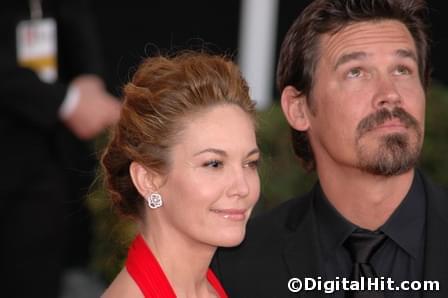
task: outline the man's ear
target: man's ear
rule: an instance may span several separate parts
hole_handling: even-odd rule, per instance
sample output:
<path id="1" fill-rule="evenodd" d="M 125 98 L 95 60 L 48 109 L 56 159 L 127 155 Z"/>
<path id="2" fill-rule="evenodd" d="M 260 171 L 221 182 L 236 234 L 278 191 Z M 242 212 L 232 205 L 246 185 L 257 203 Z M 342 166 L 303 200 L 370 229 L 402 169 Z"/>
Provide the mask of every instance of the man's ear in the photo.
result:
<path id="1" fill-rule="evenodd" d="M 298 91 L 294 86 L 288 86 L 283 89 L 281 96 L 281 106 L 284 114 L 287 120 L 291 127 L 299 131 L 308 131 L 310 124 L 307 111 L 308 108 L 307 103 L 307 97 L 302 93 Z"/>
<path id="2" fill-rule="evenodd" d="M 157 191 L 160 186 L 158 183 L 160 180 L 160 175 L 154 171 L 148 168 L 137 162 L 133 161 L 130 165 L 129 170 L 132 181 L 137 190 L 141 196 L 145 198 L 153 192 Z"/>

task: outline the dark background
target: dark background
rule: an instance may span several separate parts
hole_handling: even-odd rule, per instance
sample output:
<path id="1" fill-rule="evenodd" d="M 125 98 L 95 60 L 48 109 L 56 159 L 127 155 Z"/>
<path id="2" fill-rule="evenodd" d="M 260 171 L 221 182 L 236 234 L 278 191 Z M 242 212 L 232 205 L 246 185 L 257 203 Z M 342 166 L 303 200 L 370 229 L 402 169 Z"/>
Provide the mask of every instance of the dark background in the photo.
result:
<path id="1" fill-rule="evenodd" d="M 105 63 L 105 78 L 111 92 L 119 94 L 120 86 L 127 81 L 133 69 L 143 57 L 162 51 L 187 48 L 200 48 L 204 46 L 219 53 L 223 52 L 237 56 L 240 9 L 241 0 L 215 0 L 211 1 L 201 0 L 190 1 L 174 0 L 129 0 L 125 1 L 91 0 L 94 13 L 97 19 L 97 24 L 100 35 Z M 427 1 L 430 8 L 430 17 L 433 45 L 432 59 L 433 65 L 433 77 L 443 83 L 448 84 L 448 74 L 445 70 L 448 66 L 448 60 L 446 56 L 448 52 L 447 21 L 447 16 L 443 9 L 444 1 Z M 276 51 L 277 56 L 280 44 L 287 30 L 300 11 L 308 4 L 311 0 L 280 0 L 279 6 L 278 29 Z M 273 90 L 273 97 L 278 94 Z"/>

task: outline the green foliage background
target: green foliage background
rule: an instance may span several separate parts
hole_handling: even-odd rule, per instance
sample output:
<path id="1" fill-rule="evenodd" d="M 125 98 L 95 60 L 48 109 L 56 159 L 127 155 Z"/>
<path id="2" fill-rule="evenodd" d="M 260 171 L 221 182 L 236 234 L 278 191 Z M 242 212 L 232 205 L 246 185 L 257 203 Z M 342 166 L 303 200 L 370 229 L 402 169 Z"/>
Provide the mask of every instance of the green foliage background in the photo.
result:
<path id="1" fill-rule="evenodd" d="M 308 174 L 303 171 L 293 153 L 290 141 L 290 130 L 282 114 L 280 106 L 276 103 L 266 111 L 260 112 L 259 121 L 258 141 L 263 155 L 260 171 L 262 186 L 262 196 L 257 207 L 257 213 L 267 210 L 292 197 L 305 192 L 310 189 L 316 178 L 314 174 Z M 117 217 L 113 211 L 99 182 L 94 191 L 89 198 L 89 205 L 96 218 L 95 231 L 95 242 L 92 248 L 94 256 L 92 266 L 94 270 L 101 273 L 107 281 L 111 281 L 121 268 L 126 255 L 127 247 L 134 236 L 136 230 L 133 223 Z M 448 185 L 448 97 L 448 88 L 439 84 L 434 84 L 428 94 L 427 104 L 425 142 L 420 167 L 440 184 Z M 102 147 L 105 143 L 100 143 L 98 147 Z"/>

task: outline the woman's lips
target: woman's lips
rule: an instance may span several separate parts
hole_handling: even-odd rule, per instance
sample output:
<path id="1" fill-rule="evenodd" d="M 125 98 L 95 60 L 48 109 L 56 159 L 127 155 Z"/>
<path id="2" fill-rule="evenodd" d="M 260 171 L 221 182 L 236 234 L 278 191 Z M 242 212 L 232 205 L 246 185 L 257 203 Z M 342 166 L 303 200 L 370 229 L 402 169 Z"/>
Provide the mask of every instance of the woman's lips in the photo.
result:
<path id="1" fill-rule="evenodd" d="M 211 209 L 211 211 L 224 218 L 225 219 L 237 221 L 241 221 L 246 219 L 246 210 L 244 209 Z"/>

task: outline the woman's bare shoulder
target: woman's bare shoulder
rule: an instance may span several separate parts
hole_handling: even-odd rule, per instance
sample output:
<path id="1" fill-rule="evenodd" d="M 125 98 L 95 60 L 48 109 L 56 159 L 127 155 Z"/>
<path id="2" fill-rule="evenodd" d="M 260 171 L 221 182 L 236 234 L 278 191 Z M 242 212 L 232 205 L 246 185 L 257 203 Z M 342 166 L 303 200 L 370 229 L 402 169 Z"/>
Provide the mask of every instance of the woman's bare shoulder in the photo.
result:
<path id="1" fill-rule="evenodd" d="M 137 285 L 129 274 L 124 267 L 100 298 L 137 298 L 144 297 L 143 293 L 140 290 Z"/>

